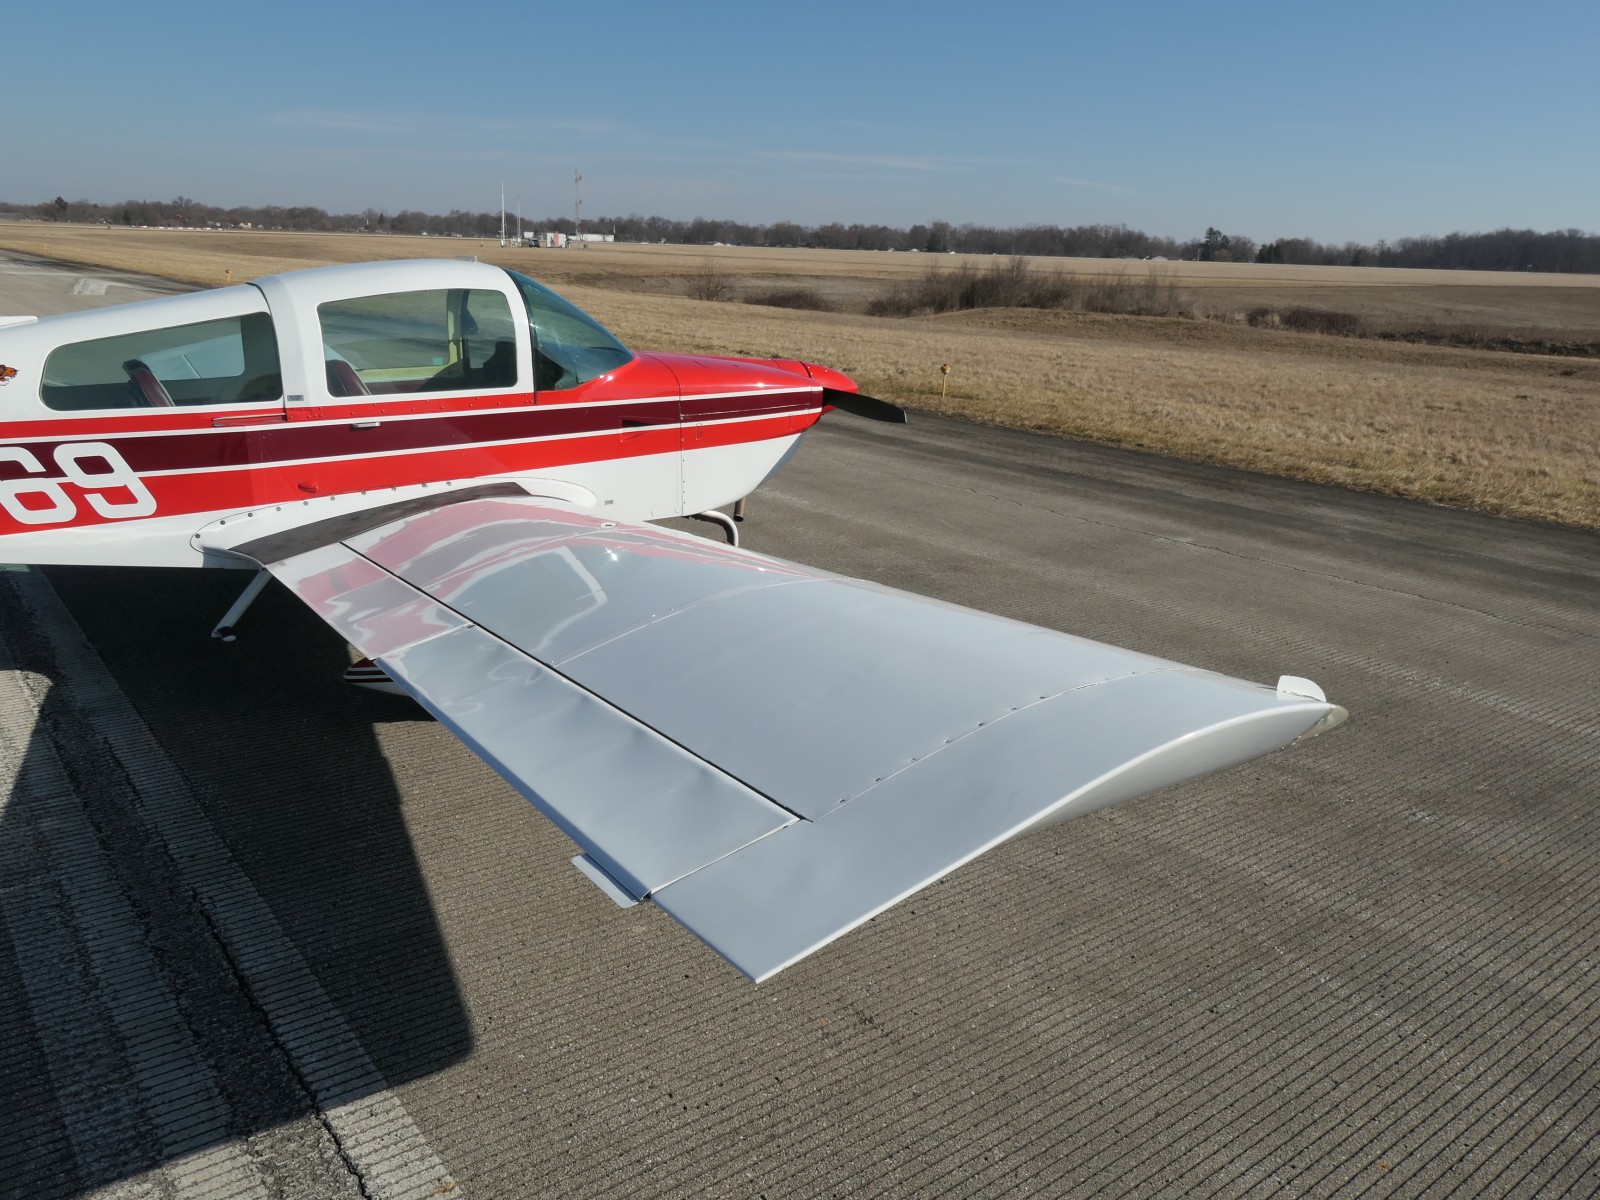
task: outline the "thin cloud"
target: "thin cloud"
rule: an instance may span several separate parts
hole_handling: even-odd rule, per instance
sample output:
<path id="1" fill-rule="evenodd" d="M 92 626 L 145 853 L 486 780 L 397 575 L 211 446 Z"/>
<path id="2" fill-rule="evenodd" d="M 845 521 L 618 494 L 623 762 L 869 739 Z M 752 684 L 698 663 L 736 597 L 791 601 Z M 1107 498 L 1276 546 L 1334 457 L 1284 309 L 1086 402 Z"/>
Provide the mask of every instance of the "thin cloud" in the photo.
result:
<path id="1" fill-rule="evenodd" d="M 838 165 L 884 168 L 925 173 L 952 172 L 962 170 L 966 164 L 961 160 L 930 157 L 900 156 L 856 155 L 802 151 L 765 151 L 757 153 L 756 158 L 775 161 L 816 162 Z"/>
<path id="2" fill-rule="evenodd" d="M 1057 176 L 1055 182 L 1069 186 L 1125 194 L 1130 193 L 1132 189 L 1124 185 L 1109 182 Z"/>
<path id="3" fill-rule="evenodd" d="M 428 114 L 385 113 L 327 110 L 285 110 L 268 115 L 267 123 L 280 128 L 324 131 L 386 137 L 434 137 L 447 135 L 455 139 L 465 136 L 491 134 L 498 137 L 514 134 L 522 138 L 555 135 L 576 135 L 613 138 L 627 132 L 615 123 L 596 120 L 565 121 L 545 118 L 533 122 L 505 117 L 473 117 L 468 119 Z"/>
<path id="4" fill-rule="evenodd" d="M 763 160 L 824 163 L 842 166 L 855 166 L 915 173 L 956 173 L 995 168 L 1014 168 L 1035 169 L 1049 165 L 1039 160 L 970 156 L 848 154 L 799 150 L 773 150 L 756 152 L 755 157 Z M 1114 187 L 1118 185 L 1105 184 L 1099 186 Z"/>

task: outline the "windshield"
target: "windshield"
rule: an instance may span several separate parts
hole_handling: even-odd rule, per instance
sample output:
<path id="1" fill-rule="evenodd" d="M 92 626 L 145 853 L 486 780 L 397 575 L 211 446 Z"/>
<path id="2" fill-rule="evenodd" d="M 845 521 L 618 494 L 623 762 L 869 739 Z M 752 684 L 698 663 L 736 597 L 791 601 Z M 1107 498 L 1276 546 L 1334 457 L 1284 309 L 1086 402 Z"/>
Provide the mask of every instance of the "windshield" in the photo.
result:
<path id="1" fill-rule="evenodd" d="M 572 304 L 533 280 L 515 271 L 508 271 L 523 298 L 536 345 L 535 364 L 536 387 L 540 390 L 561 390 L 577 386 L 626 364 L 634 357 L 620 342 L 597 322 Z"/>

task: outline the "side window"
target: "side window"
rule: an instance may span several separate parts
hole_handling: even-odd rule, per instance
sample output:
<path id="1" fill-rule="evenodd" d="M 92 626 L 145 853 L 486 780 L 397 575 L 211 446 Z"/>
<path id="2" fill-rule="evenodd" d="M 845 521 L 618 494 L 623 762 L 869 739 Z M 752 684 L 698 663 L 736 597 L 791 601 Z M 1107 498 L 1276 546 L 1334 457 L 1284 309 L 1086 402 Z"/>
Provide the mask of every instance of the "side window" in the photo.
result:
<path id="1" fill-rule="evenodd" d="M 254 313 L 240 316 L 100 338 L 57 347 L 46 359 L 40 388 L 41 400 L 51 409 L 66 411 L 115 408 L 158 407 L 270 402 L 283 397 L 277 345 L 270 315 Z"/>
<path id="2" fill-rule="evenodd" d="M 328 390 L 337 397 L 445 390 L 477 390 L 514 386 L 518 382 L 515 332 L 507 299 L 497 291 L 473 289 L 438 289 L 377 295 L 324 303 L 318 309 Z"/>

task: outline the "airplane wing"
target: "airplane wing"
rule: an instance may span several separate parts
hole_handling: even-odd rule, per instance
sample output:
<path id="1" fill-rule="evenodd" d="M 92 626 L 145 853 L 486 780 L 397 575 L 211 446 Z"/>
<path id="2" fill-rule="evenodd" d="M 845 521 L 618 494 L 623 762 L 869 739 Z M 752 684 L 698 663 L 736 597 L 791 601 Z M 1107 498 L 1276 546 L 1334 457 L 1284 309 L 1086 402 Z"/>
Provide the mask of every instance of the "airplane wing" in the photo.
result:
<path id="1" fill-rule="evenodd" d="M 650 898 L 753 981 L 765 979 L 995 845 L 1032 829 L 1244 761 L 1341 722 L 1346 714 L 1303 679 L 1266 687 L 648 526 L 488 490 L 442 507 L 377 509 L 235 547 L 263 565 L 436 716 L 585 850 L 575 862 L 619 904 Z"/>

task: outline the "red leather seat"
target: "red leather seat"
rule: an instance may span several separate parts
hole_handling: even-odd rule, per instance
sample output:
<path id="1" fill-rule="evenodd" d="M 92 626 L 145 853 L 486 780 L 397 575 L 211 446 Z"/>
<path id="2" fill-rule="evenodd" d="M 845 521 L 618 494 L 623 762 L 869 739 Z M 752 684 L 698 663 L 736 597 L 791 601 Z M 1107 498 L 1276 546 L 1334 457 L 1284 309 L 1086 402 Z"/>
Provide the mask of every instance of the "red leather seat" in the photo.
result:
<path id="1" fill-rule="evenodd" d="M 325 363 L 328 387 L 331 394 L 341 397 L 358 396 L 371 394 L 369 389 L 349 363 L 341 359 L 329 359 Z"/>
<path id="2" fill-rule="evenodd" d="M 174 407 L 174 401 L 162 383 L 142 360 L 132 359 L 123 363 L 123 368 L 133 384 L 141 403 L 146 406 L 159 407 Z"/>

